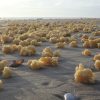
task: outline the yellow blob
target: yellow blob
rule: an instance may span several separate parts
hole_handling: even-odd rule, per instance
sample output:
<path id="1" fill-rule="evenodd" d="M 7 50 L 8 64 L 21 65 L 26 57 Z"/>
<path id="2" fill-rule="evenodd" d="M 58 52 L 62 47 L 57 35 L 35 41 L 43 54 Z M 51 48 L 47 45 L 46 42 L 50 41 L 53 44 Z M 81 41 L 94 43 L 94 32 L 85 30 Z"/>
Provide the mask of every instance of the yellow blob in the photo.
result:
<path id="1" fill-rule="evenodd" d="M 51 65 L 51 61 L 52 61 L 51 57 L 42 57 L 39 59 L 39 63 L 40 62 L 44 65 Z"/>
<path id="2" fill-rule="evenodd" d="M 8 61 L 7 60 L 4 60 L 0 61 L 0 72 L 2 72 L 5 66 L 8 66 Z"/>
<path id="3" fill-rule="evenodd" d="M 96 69 L 100 70 L 100 60 L 96 60 L 94 65 Z"/>
<path id="4" fill-rule="evenodd" d="M 76 41 L 72 41 L 69 45 L 71 46 L 69 47 L 78 47 L 78 46 Z"/>
<path id="5" fill-rule="evenodd" d="M 100 54 L 98 54 L 94 56 L 93 59 L 94 61 L 99 60 L 100 60 Z"/>
<path id="6" fill-rule="evenodd" d="M 12 72 L 10 68 L 8 67 L 4 67 L 3 73 L 2 74 L 3 78 L 10 78 L 12 76 Z"/>
<path id="7" fill-rule="evenodd" d="M 53 56 L 53 52 L 52 52 L 51 48 L 47 47 L 43 49 L 42 54 L 43 57 L 52 57 Z"/>
<path id="8" fill-rule="evenodd" d="M 100 49 L 100 43 L 97 43 L 98 48 Z"/>
<path id="9" fill-rule="evenodd" d="M 38 69 L 43 68 L 43 67 L 42 63 L 37 60 L 29 60 L 28 63 L 29 68 L 34 69 Z"/>
<path id="10" fill-rule="evenodd" d="M 83 44 L 83 47 L 86 48 L 90 48 L 90 46 L 89 41 L 85 41 Z"/>
<path id="11" fill-rule="evenodd" d="M 35 48 L 33 46 L 30 46 L 26 47 L 21 47 L 20 51 L 20 55 L 23 56 L 30 56 L 35 54 L 36 52 Z"/>
<path id="12" fill-rule="evenodd" d="M 56 44 L 56 48 L 64 48 L 65 47 L 65 43 L 63 42 L 59 42 L 57 43 Z"/>
<path id="13" fill-rule="evenodd" d="M 91 51 L 87 49 L 85 49 L 82 53 L 82 55 L 87 56 L 91 56 Z"/>
<path id="14" fill-rule="evenodd" d="M 2 52 L 6 54 L 12 53 L 13 52 L 10 45 L 4 45 L 2 49 Z"/>
<path id="15" fill-rule="evenodd" d="M 76 71 L 74 75 L 75 81 L 81 83 L 94 83 L 95 81 L 95 76 L 91 69 L 87 68 L 84 68 L 84 65 L 80 64 L 78 64 L 80 65 L 76 67 Z"/>

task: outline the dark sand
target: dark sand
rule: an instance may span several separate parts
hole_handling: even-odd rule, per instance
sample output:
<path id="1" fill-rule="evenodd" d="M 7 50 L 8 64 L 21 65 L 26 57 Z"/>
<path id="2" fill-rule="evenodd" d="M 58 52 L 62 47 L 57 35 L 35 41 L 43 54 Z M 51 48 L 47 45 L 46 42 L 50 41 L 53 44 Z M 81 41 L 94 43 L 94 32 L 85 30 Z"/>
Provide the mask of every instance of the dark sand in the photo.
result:
<path id="1" fill-rule="evenodd" d="M 81 52 L 85 49 L 80 46 L 77 48 L 72 48 L 65 46 L 67 47 L 61 50 L 62 54 L 61 59 L 60 57 L 60 62 L 58 67 L 42 69 L 40 70 L 32 70 L 27 67 L 25 61 L 24 65 L 17 68 L 13 68 L 13 77 L 10 79 L 3 80 L 4 82 L 4 90 L 2 91 L 0 91 L 0 100 L 64 100 L 63 96 L 65 93 L 69 93 L 69 92 L 80 97 L 81 100 L 100 100 L 100 72 L 94 70 L 95 73 L 97 77 L 96 78 L 96 84 L 92 85 L 88 85 L 77 83 L 74 82 L 74 74 L 76 65 L 80 64 L 78 63 L 82 63 L 84 64 L 88 67 L 92 68 L 93 64 L 92 59 L 95 54 L 100 53 L 100 49 L 91 49 L 93 55 L 90 57 L 85 57 L 81 55 Z M 54 45 L 47 43 L 43 43 L 42 46 L 38 47 L 36 47 L 37 51 L 38 51 L 36 55 L 31 57 L 21 57 L 17 55 L 19 54 L 5 55 L 1 53 L 0 54 L 0 59 L 9 59 L 7 60 L 15 59 L 24 58 L 26 62 L 29 59 L 39 58 L 41 54 L 42 49 L 47 46 L 49 46 L 53 49 L 55 49 Z M 0 74 L 0 79 L 2 79 L 1 76 Z"/>

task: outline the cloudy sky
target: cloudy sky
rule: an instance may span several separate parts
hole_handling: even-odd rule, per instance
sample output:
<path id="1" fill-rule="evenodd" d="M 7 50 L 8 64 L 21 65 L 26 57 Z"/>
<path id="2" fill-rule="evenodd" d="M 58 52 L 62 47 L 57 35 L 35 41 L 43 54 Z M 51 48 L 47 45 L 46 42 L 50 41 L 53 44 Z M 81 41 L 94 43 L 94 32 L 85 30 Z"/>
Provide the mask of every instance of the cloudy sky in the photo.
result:
<path id="1" fill-rule="evenodd" d="M 0 0 L 0 17 L 96 17 L 100 18 L 100 0 Z"/>

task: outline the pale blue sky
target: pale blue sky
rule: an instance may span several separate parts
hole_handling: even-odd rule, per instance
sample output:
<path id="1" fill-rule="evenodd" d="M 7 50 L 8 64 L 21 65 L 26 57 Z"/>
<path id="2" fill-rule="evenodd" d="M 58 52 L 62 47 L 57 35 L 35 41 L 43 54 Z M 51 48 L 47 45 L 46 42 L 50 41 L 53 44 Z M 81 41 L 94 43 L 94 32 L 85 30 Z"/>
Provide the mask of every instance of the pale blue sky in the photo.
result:
<path id="1" fill-rule="evenodd" d="M 100 19 L 100 0 L 0 0 L 0 17 L 99 17 Z"/>

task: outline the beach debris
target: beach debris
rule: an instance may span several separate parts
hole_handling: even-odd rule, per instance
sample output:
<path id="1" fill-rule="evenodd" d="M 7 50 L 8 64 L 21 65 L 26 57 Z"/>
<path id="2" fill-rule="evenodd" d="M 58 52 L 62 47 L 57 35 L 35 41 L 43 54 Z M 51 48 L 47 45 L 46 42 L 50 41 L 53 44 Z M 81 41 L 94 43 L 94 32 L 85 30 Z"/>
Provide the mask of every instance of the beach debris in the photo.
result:
<path id="1" fill-rule="evenodd" d="M 58 42 L 58 38 L 56 37 L 51 37 L 49 40 L 49 42 L 53 43 L 57 43 Z"/>
<path id="2" fill-rule="evenodd" d="M 96 43 L 95 39 L 90 39 L 88 40 L 89 42 L 90 48 L 97 48 L 97 41 Z"/>
<path id="3" fill-rule="evenodd" d="M 41 62 L 37 60 L 29 60 L 27 64 L 28 64 L 29 68 L 34 69 L 39 69 L 43 68 L 43 66 Z"/>
<path id="4" fill-rule="evenodd" d="M 91 83 L 95 83 L 95 75 L 92 71 L 91 69 L 87 68 L 85 68 L 83 64 L 79 64 L 76 68 L 74 76 L 76 82 L 88 84 Z"/>
<path id="5" fill-rule="evenodd" d="M 42 53 L 42 57 L 60 57 L 61 55 L 60 50 L 56 50 L 54 51 L 49 47 L 47 47 L 43 49 Z"/>
<path id="6" fill-rule="evenodd" d="M 100 60 L 96 60 L 94 65 L 96 69 L 100 70 Z"/>
<path id="7" fill-rule="evenodd" d="M 10 45 L 4 45 L 2 48 L 2 52 L 6 54 L 9 54 L 13 52 Z"/>
<path id="8" fill-rule="evenodd" d="M 89 41 L 85 40 L 87 41 L 84 41 L 83 46 L 85 48 L 90 48 L 90 46 Z"/>
<path id="9" fill-rule="evenodd" d="M 22 59 L 18 60 L 14 60 L 10 62 L 12 63 L 8 66 L 11 67 L 16 67 L 14 68 L 21 66 L 23 64 L 24 60 L 25 59 Z"/>
<path id="10" fill-rule="evenodd" d="M 34 40 L 31 41 L 30 44 L 35 46 L 39 46 L 43 43 L 42 42 L 38 42 L 38 41 L 34 39 Z"/>
<path id="11" fill-rule="evenodd" d="M 12 43 L 18 45 L 19 45 L 20 41 L 20 39 L 19 38 L 15 38 Z"/>
<path id="12" fill-rule="evenodd" d="M 31 56 L 35 54 L 36 52 L 36 50 L 34 46 L 28 45 L 30 46 L 24 47 L 22 47 L 19 52 L 21 56 Z"/>
<path id="13" fill-rule="evenodd" d="M 2 44 L 7 43 L 8 43 L 12 42 L 13 38 L 5 34 L 2 34 L 0 38 L 1 43 L 4 43 Z"/>
<path id="14" fill-rule="evenodd" d="M 69 46 L 72 47 L 78 47 L 77 42 L 78 41 L 73 41 L 69 43 Z"/>
<path id="15" fill-rule="evenodd" d="M 77 100 L 77 97 L 70 93 L 66 93 L 65 95 L 64 93 L 64 100 Z"/>
<path id="16" fill-rule="evenodd" d="M 2 73 L 3 78 L 7 78 L 6 79 L 11 77 L 12 75 L 12 69 L 11 71 L 10 67 L 4 67 L 4 69 Z"/>
<path id="17" fill-rule="evenodd" d="M 2 48 L 3 53 L 8 54 L 15 53 L 13 52 L 18 51 L 18 46 L 14 44 L 10 45 L 4 45 Z"/>
<path id="18" fill-rule="evenodd" d="M 43 49 L 42 54 L 43 57 L 52 57 L 53 56 L 53 52 L 50 47 L 47 47 Z"/>
<path id="19" fill-rule="evenodd" d="M 26 40 L 22 40 L 18 43 L 20 44 L 18 45 L 25 46 L 31 45 L 29 44 L 31 43 Z"/>
<path id="20" fill-rule="evenodd" d="M 100 49 L 100 43 L 97 43 L 98 48 Z"/>
<path id="21" fill-rule="evenodd" d="M 3 71 L 4 67 L 8 66 L 8 61 L 6 60 L 1 60 L 0 63 L 0 73 Z"/>
<path id="22" fill-rule="evenodd" d="M 52 58 L 50 57 L 42 57 L 39 59 L 39 63 L 40 62 L 45 66 L 51 65 Z"/>
<path id="23" fill-rule="evenodd" d="M 45 66 L 51 66 L 49 65 L 53 66 L 54 65 L 58 65 L 58 62 L 59 58 L 57 57 L 42 57 L 39 59 L 39 63 L 40 62 Z"/>
<path id="24" fill-rule="evenodd" d="M 84 42 L 83 45 L 84 48 L 99 48 L 100 38 L 91 38 L 87 39 L 83 39 L 80 41 Z"/>
<path id="25" fill-rule="evenodd" d="M 61 36 L 58 41 L 61 42 L 66 42 L 66 38 L 63 36 Z"/>
<path id="26" fill-rule="evenodd" d="M 84 49 L 86 50 L 82 51 L 82 55 L 87 56 L 91 56 L 91 51 L 88 49 Z"/>
<path id="27" fill-rule="evenodd" d="M 55 44 L 55 47 L 58 48 L 64 48 L 66 44 L 65 42 L 59 42 Z"/>
<path id="28" fill-rule="evenodd" d="M 100 54 L 96 54 L 93 58 L 93 61 L 100 60 Z"/>
<path id="29" fill-rule="evenodd" d="M 58 64 L 58 62 L 59 58 L 57 57 L 40 57 L 42 58 L 32 60 L 28 60 L 27 64 L 29 67 L 29 68 L 33 69 L 37 69 L 46 68 L 48 66 L 52 66 L 50 67 L 55 66 L 59 65 Z"/>
<path id="30" fill-rule="evenodd" d="M 100 36 L 100 31 L 96 31 L 91 33 L 95 36 Z"/>

